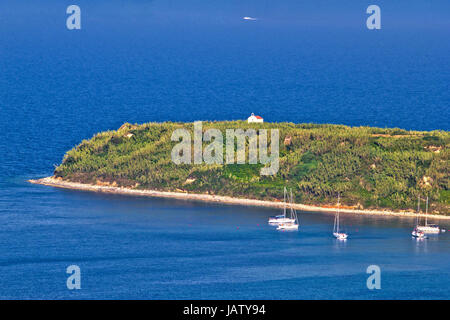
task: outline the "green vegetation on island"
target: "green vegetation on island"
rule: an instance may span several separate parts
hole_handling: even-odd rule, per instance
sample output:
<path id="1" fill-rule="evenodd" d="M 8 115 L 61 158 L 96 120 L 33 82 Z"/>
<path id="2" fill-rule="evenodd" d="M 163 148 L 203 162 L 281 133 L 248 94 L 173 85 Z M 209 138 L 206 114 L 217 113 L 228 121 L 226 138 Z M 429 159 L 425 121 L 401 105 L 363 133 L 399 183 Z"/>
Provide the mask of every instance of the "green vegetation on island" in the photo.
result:
<path id="1" fill-rule="evenodd" d="M 170 141 L 174 129 L 184 128 L 193 133 L 193 123 L 149 123 L 141 125 L 124 124 L 118 130 L 99 133 L 89 140 L 84 140 L 65 155 L 62 164 L 56 167 L 54 176 L 68 181 L 128 187 L 129 188 L 213 194 L 264 200 L 282 199 L 284 186 L 292 188 L 295 195 L 295 202 L 314 205 L 335 205 L 338 192 L 344 205 L 364 209 L 374 208 L 411 209 L 416 206 L 418 196 L 430 196 L 431 212 L 450 215 L 450 202 L 449 153 L 450 133 L 446 131 L 433 131 L 429 132 L 322 124 L 269 123 L 257 124 L 244 121 L 224 121 L 220 122 L 203 122 L 203 131 L 214 128 L 224 133 L 226 129 L 279 129 L 280 136 L 279 149 L 280 157 L 278 174 L 271 176 L 260 176 L 261 164 L 222 164 L 174 164 L 171 159 L 172 148 L 179 142 Z"/>

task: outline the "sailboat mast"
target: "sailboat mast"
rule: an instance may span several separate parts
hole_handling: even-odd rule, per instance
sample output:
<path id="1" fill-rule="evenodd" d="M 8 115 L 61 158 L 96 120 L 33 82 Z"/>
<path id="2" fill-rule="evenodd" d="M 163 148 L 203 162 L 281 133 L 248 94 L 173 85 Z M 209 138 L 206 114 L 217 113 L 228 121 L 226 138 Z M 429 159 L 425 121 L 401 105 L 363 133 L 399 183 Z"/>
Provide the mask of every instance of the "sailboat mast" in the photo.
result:
<path id="1" fill-rule="evenodd" d="M 286 217 L 286 193 L 287 191 L 285 186 L 284 188 L 284 210 L 283 215 L 285 219 Z"/>
<path id="2" fill-rule="evenodd" d="M 297 215 L 293 207 L 293 200 L 292 187 L 290 190 L 290 205 L 291 217 L 293 220 L 294 218 L 297 223 L 298 223 Z"/>
<path id="3" fill-rule="evenodd" d="M 293 202 L 292 189 L 290 189 L 290 206 L 291 218 L 293 218 Z"/>
<path id="4" fill-rule="evenodd" d="M 418 197 L 418 206 L 417 211 L 416 226 L 420 225 L 419 224 L 419 220 L 420 210 L 420 194 Z"/>
<path id="5" fill-rule="evenodd" d="M 337 217 L 337 231 L 335 232 L 339 233 L 339 223 L 340 207 L 340 194 L 338 194 L 338 202 Z"/>
<path id="6" fill-rule="evenodd" d="M 336 213 L 334 221 L 333 233 L 337 232 L 336 231 L 336 227 L 337 213 Z"/>
<path id="7" fill-rule="evenodd" d="M 337 212 L 336 212 L 334 221 L 333 232 L 334 234 L 336 231 L 336 226 L 337 216 Z"/>
<path id="8" fill-rule="evenodd" d="M 428 224 L 427 222 L 428 208 L 428 197 L 427 195 L 426 202 L 426 207 L 425 222 L 425 226 L 429 225 Z"/>

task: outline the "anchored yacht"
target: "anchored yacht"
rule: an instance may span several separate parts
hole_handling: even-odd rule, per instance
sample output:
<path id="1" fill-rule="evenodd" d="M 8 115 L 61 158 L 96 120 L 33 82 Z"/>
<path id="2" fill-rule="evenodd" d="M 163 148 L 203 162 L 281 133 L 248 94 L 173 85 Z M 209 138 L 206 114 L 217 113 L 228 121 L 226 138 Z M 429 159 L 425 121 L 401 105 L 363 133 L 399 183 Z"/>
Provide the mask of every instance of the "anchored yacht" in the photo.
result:
<path id="1" fill-rule="evenodd" d="M 420 231 L 416 228 L 412 231 L 412 235 L 414 238 L 421 239 L 425 239 L 428 237 L 426 237 L 424 232 Z"/>
<path id="2" fill-rule="evenodd" d="M 288 219 L 292 220 L 291 221 L 278 224 L 277 230 L 298 230 L 299 225 L 298 222 L 298 217 L 296 211 L 293 207 L 293 203 L 292 188 L 290 191 L 289 204 L 290 202 L 290 211 L 289 209 L 290 216 Z"/>
<path id="3" fill-rule="evenodd" d="M 420 226 L 418 222 L 416 228 L 418 229 L 416 230 L 423 232 L 423 233 L 436 234 L 440 233 L 440 227 L 436 224 L 428 224 L 428 219 L 427 221 L 428 215 L 428 197 L 427 195 L 426 202 L 426 207 L 425 220 L 425 224 Z M 418 215 L 420 211 L 420 197 L 419 195 L 418 206 Z"/>
<path id="4" fill-rule="evenodd" d="M 346 240 L 348 236 L 348 234 L 344 232 L 340 232 L 340 195 L 338 195 L 338 208 L 336 212 L 334 223 L 333 231 L 333 235 L 336 239 L 341 240 Z"/>
<path id="5" fill-rule="evenodd" d="M 284 199 L 283 204 L 284 202 L 283 214 L 275 216 L 270 217 L 268 221 L 269 224 L 273 225 L 277 225 L 289 223 L 294 223 L 295 221 L 295 219 L 288 217 L 287 216 L 287 205 L 286 207 L 287 190 L 285 186 L 284 189 Z"/>

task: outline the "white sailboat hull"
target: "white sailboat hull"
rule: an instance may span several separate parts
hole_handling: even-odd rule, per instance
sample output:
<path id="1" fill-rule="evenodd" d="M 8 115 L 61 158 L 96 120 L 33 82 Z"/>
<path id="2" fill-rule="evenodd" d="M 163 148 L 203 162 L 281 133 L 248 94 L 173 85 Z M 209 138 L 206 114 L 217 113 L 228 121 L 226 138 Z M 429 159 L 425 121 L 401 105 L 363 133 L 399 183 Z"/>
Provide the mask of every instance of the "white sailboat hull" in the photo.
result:
<path id="1" fill-rule="evenodd" d="M 336 239 L 341 240 L 346 240 L 348 237 L 349 236 L 345 233 L 340 233 L 334 232 L 333 235 Z"/>
<path id="2" fill-rule="evenodd" d="M 286 223 L 294 223 L 295 221 L 295 219 L 287 218 L 270 218 L 268 222 L 269 224 L 278 225 Z"/>
<path id="3" fill-rule="evenodd" d="M 426 239 L 426 237 L 424 233 L 424 232 L 418 230 L 414 230 L 412 231 L 412 235 L 414 238 L 421 239 Z"/>
<path id="4" fill-rule="evenodd" d="M 439 227 L 429 226 L 417 226 L 417 230 L 423 232 L 423 233 L 436 234 L 440 233 L 440 229 Z"/>
<path id="5" fill-rule="evenodd" d="M 286 223 L 284 224 L 280 224 L 277 228 L 277 230 L 298 230 L 298 224 L 294 223 Z"/>

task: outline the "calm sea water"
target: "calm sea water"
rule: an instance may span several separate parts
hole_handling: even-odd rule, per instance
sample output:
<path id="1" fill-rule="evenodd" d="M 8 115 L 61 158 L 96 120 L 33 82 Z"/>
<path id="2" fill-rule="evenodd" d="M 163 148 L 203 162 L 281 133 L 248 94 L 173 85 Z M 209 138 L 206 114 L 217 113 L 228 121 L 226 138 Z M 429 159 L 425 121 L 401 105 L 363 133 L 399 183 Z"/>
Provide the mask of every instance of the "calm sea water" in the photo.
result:
<path id="1" fill-rule="evenodd" d="M 76 298 L 193 299 L 363 299 L 384 298 L 401 299 L 448 299 L 450 292 L 450 232 L 422 241 L 416 241 L 410 237 L 413 220 L 350 216 L 344 215 L 342 221 L 351 237 L 345 244 L 331 238 L 333 215 L 314 213 L 302 213 L 300 232 L 278 232 L 267 224 L 267 217 L 278 212 L 269 209 L 203 204 L 180 201 L 151 199 L 95 194 L 62 190 L 24 184 L 20 180 L 8 181 L 8 191 L 2 191 L 1 199 L 5 206 L 0 215 L 1 272 L 0 285 L 0 298 Z M 77 264 L 81 269 L 82 290 L 70 291 L 66 288 L 66 266 Z M 371 291 L 366 288 L 366 267 L 374 264 L 381 268 L 381 290 Z M 444 227 L 450 229 L 448 222 Z"/>
<path id="2" fill-rule="evenodd" d="M 420 243 L 409 238 L 413 220 L 344 216 L 344 223 L 351 235 L 348 243 L 336 243 L 330 236 L 334 217 L 317 213 L 302 213 L 300 233 L 279 233 L 266 225 L 267 216 L 275 214 L 274 210 L 102 195 L 54 189 L 25 183 L 28 178 L 48 176 L 67 150 L 98 131 L 118 128 L 123 122 L 176 121 L 244 119 L 253 111 L 269 121 L 332 123 L 426 130 L 449 130 L 450 107 L 449 22 L 444 14 L 450 10 L 448 1 L 379 2 L 382 12 L 382 30 L 373 32 L 365 29 L 365 9 L 355 0 L 339 6 L 320 1 L 304 2 L 219 1 L 212 5 L 198 0 L 188 4 L 182 1 L 77 1 L 82 9 L 82 30 L 72 32 L 65 29 L 65 6 L 53 0 L 34 3 L 6 0 L 0 7 L 0 298 L 150 298 L 155 299 L 208 298 L 259 299 L 450 298 L 450 232 Z M 65 267 L 72 264 L 80 265 L 82 273 L 82 290 L 67 291 Z M 382 290 L 371 291 L 366 288 L 366 267 L 372 264 L 380 265 L 382 272 Z M 240 19 L 244 16 L 255 16 L 261 19 L 248 24 Z"/>

